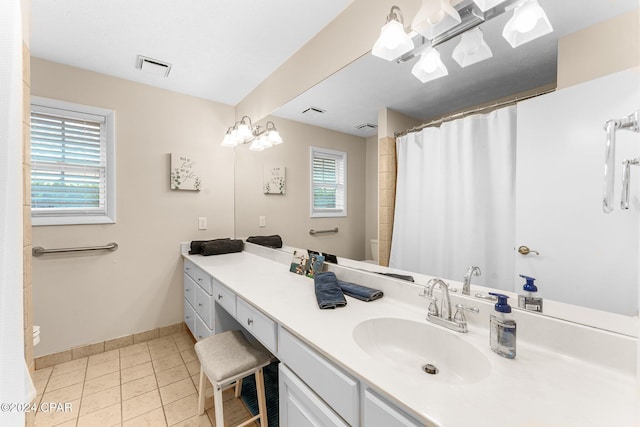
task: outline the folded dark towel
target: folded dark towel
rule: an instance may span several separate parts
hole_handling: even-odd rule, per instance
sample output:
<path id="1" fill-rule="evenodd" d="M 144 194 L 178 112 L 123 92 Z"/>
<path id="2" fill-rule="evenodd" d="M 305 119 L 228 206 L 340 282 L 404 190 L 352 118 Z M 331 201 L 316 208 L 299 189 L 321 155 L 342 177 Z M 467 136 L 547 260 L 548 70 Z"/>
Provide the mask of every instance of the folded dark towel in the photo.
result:
<path id="1" fill-rule="evenodd" d="M 379 290 L 345 281 L 338 280 L 338 285 L 344 294 L 357 299 L 368 302 L 379 299 L 383 297 L 383 292 Z"/>
<path id="2" fill-rule="evenodd" d="M 189 254 L 193 255 L 194 254 L 200 254 L 202 251 L 202 244 L 207 242 L 218 241 L 227 241 L 231 239 L 229 238 L 219 238 L 221 239 L 205 240 L 201 240 L 191 241 Z"/>
<path id="3" fill-rule="evenodd" d="M 320 309 L 332 309 L 345 306 L 347 303 L 342 291 L 338 285 L 336 277 L 333 272 L 321 272 L 315 274 L 314 279 L 315 292 L 318 305 Z"/>
<path id="4" fill-rule="evenodd" d="M 205 256 L 225 254 L 229 253 L 240 252 L 243 250 L 243 240 L 230 240 L 220 240 L 210 241 L 202 243 L 201 255 Z"/>
<path id="5" fill-rule="evenodd" d="M 272 235 L 268 236 L 251 236 L 246 239 L 247 242 L 268 247 L 275 248 L 282 248 L 283 244 L 281 237 L 278 235 Z"/>

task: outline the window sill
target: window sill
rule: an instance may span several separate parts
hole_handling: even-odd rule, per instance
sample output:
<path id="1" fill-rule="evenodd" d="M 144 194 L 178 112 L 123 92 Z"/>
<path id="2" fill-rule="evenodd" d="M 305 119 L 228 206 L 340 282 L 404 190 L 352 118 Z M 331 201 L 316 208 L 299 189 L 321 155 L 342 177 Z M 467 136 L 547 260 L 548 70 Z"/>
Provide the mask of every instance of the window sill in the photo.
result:
<path id="1" fill-rule="evenodd" d="M 32 226 L 44 226 L 67 225 L 87 225 L 96 224 L 94 225 L 103 224 L 115 224 L 115 219 L 107 216 L 86 216 L 82 217 L 32 217 Z"/>

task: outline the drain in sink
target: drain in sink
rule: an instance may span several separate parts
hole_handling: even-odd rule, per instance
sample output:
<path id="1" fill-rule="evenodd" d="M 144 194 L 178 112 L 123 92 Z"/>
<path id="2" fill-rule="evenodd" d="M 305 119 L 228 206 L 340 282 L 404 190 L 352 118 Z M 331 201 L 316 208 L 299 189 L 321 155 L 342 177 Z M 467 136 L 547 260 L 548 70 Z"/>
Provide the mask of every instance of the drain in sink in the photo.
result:
<path id="1" fill-rule="evenodd" d="M 435 375 L 440 371 L 438 369 L 435 365 L 431 364 L 427 364 L 422 367 L 422 369 L 423 371 L 428 374 Z"/>

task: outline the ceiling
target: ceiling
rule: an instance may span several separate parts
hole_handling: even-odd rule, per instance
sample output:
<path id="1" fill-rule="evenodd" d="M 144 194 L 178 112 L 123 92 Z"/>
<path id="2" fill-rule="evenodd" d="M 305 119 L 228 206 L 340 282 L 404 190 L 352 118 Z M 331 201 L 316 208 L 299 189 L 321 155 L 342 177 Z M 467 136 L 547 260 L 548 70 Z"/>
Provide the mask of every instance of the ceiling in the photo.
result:
<path id="1" fill-rule="evenodd" d="M 31 0 L 31 52 L 33 56 L 230 105 L 236 105 L 268 76 L 347 7 L 352 0 L 272 0 L 266 1 L 244 0 Z M 167 78 L 141 72 L 135 67 L 138 54 L 173 64 L 171 71 Z"/>
<path id="2" fill-rule="evenodd" d="M 285 118 L 364 137 L 376 135 L 377 129 L 356 130 L 356 126 L 366 123 L 377 124 L 379 109 L 386 107 L 423 121 L 461 110 L 555 82 L 557 65 L 557 44 L 559 38 L 599 22 L 638 8 L 638 0 L 538 0 L 545 10 L 554 29 L 553 33 L 513 49 L 501 35 L 502 29 L 513 13 L 508 12 L 481 25 L 485 39 L 493 51 L 493 58 L 462 69 L 450 56 L 460 37 L 455 38 L 437 47 L 449 72 L 448 76 L 423 84 L 410 73 L 417 58 L 404 63 L 389 62 L 367 54 L 275 111 L 274 116 Z M 311 106 L 326 110 L 324 114 L 312 116 L 301 112 Z M 405 25 L 410 22 L 413 17 L 405 17 Z M 380 20 L 382 26 L 385 17 L 381 15 Z"/>

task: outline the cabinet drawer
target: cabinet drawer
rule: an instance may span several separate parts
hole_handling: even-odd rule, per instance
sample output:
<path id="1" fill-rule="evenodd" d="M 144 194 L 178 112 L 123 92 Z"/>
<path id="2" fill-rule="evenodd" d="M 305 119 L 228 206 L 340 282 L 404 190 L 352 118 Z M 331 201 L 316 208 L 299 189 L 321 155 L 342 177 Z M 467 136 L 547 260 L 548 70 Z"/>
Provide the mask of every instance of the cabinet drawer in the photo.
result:
<path id="1" fill-rule="evenodd" d="M 194 336 L 198 341 L 207 337 L 211 335 L 213 335 L 213 331 L 207 327 L 207 326 L 200 317 L 200 316 L 196 314 L 195 317 L 195 332 Z"/>
<path id="2" fill-rule="evenodd" d="M 183 277 L 184 287 L 184 298 L 187 299 L 192 306 L 195 305 L 195 290 L 197 286 L 193 279 L 185 272 Z"/>
<path id="3" fill-rule="evenodd" d="M 188 327 L 194 337 L 196 336 L 195 329 L 195 310 L 186 298 L 184 300 L 184 321 Z"/>
<path id="4" fill-rule="evenodd" d="M 237 319 L 243 327 L 244 327 L 268 349 L 273 353 L 276 353 L 277 348 L 276 337 L 276 323 L 261 312 L 240 298 L 237 298 Z"/>
<path id="5" fill-rule="evenodd" d="M 220 305 L 230 314 L 234 317 L 236 317 L 236 295 L 231 291 L 219 282 L 213 278 L 212 282 L 213 286 L 213 299 Z"/>
<path id="6" fill-rule="evenodd" d="M 364 427 L 419 427 L 424 425 L 405 414 L 399 409 L 384 400 L 369 390 L 366 390 L 364 404 Z"/>
<path id="7" fill-rule="evenodd" d="M 195 274 L 194 273 L 197 268 L 194 263 L 186 259 L 184 259 L 184 273 L 188 275 L 194 280 L 196 280 Z"/>
<path id="8" fill-rule="evenodd" d="M 205 323 L 209 329 L 213 329 L 213 321 L 214 317 L 213 314 L 213 297 L 207 294 L 203 289 L 196 285 L 195 294 L 195 304 L 194 306 L 195 310 Z"/>
<path id="9" fill-rule="evenodd" d="M 279 402 L 280 407 L 279 418 L 279 425 L 283 427 L 307 427 L 328 426 L 347 427 L 348 425 L 341 419 L 292 372 L 280 363 L 279 368 Z"/>
<path id="10" fill-rule="evenodd" d="M 359 425 L 359 397 L 358 384 L 355 380 L 321 356 L 298 339 L 285 329 L 281 327 L 278 332 L 278 355 L 281 361 L 297 374 L 318 396 L 326 402 L 349 424 L 354 426 Z"/>

